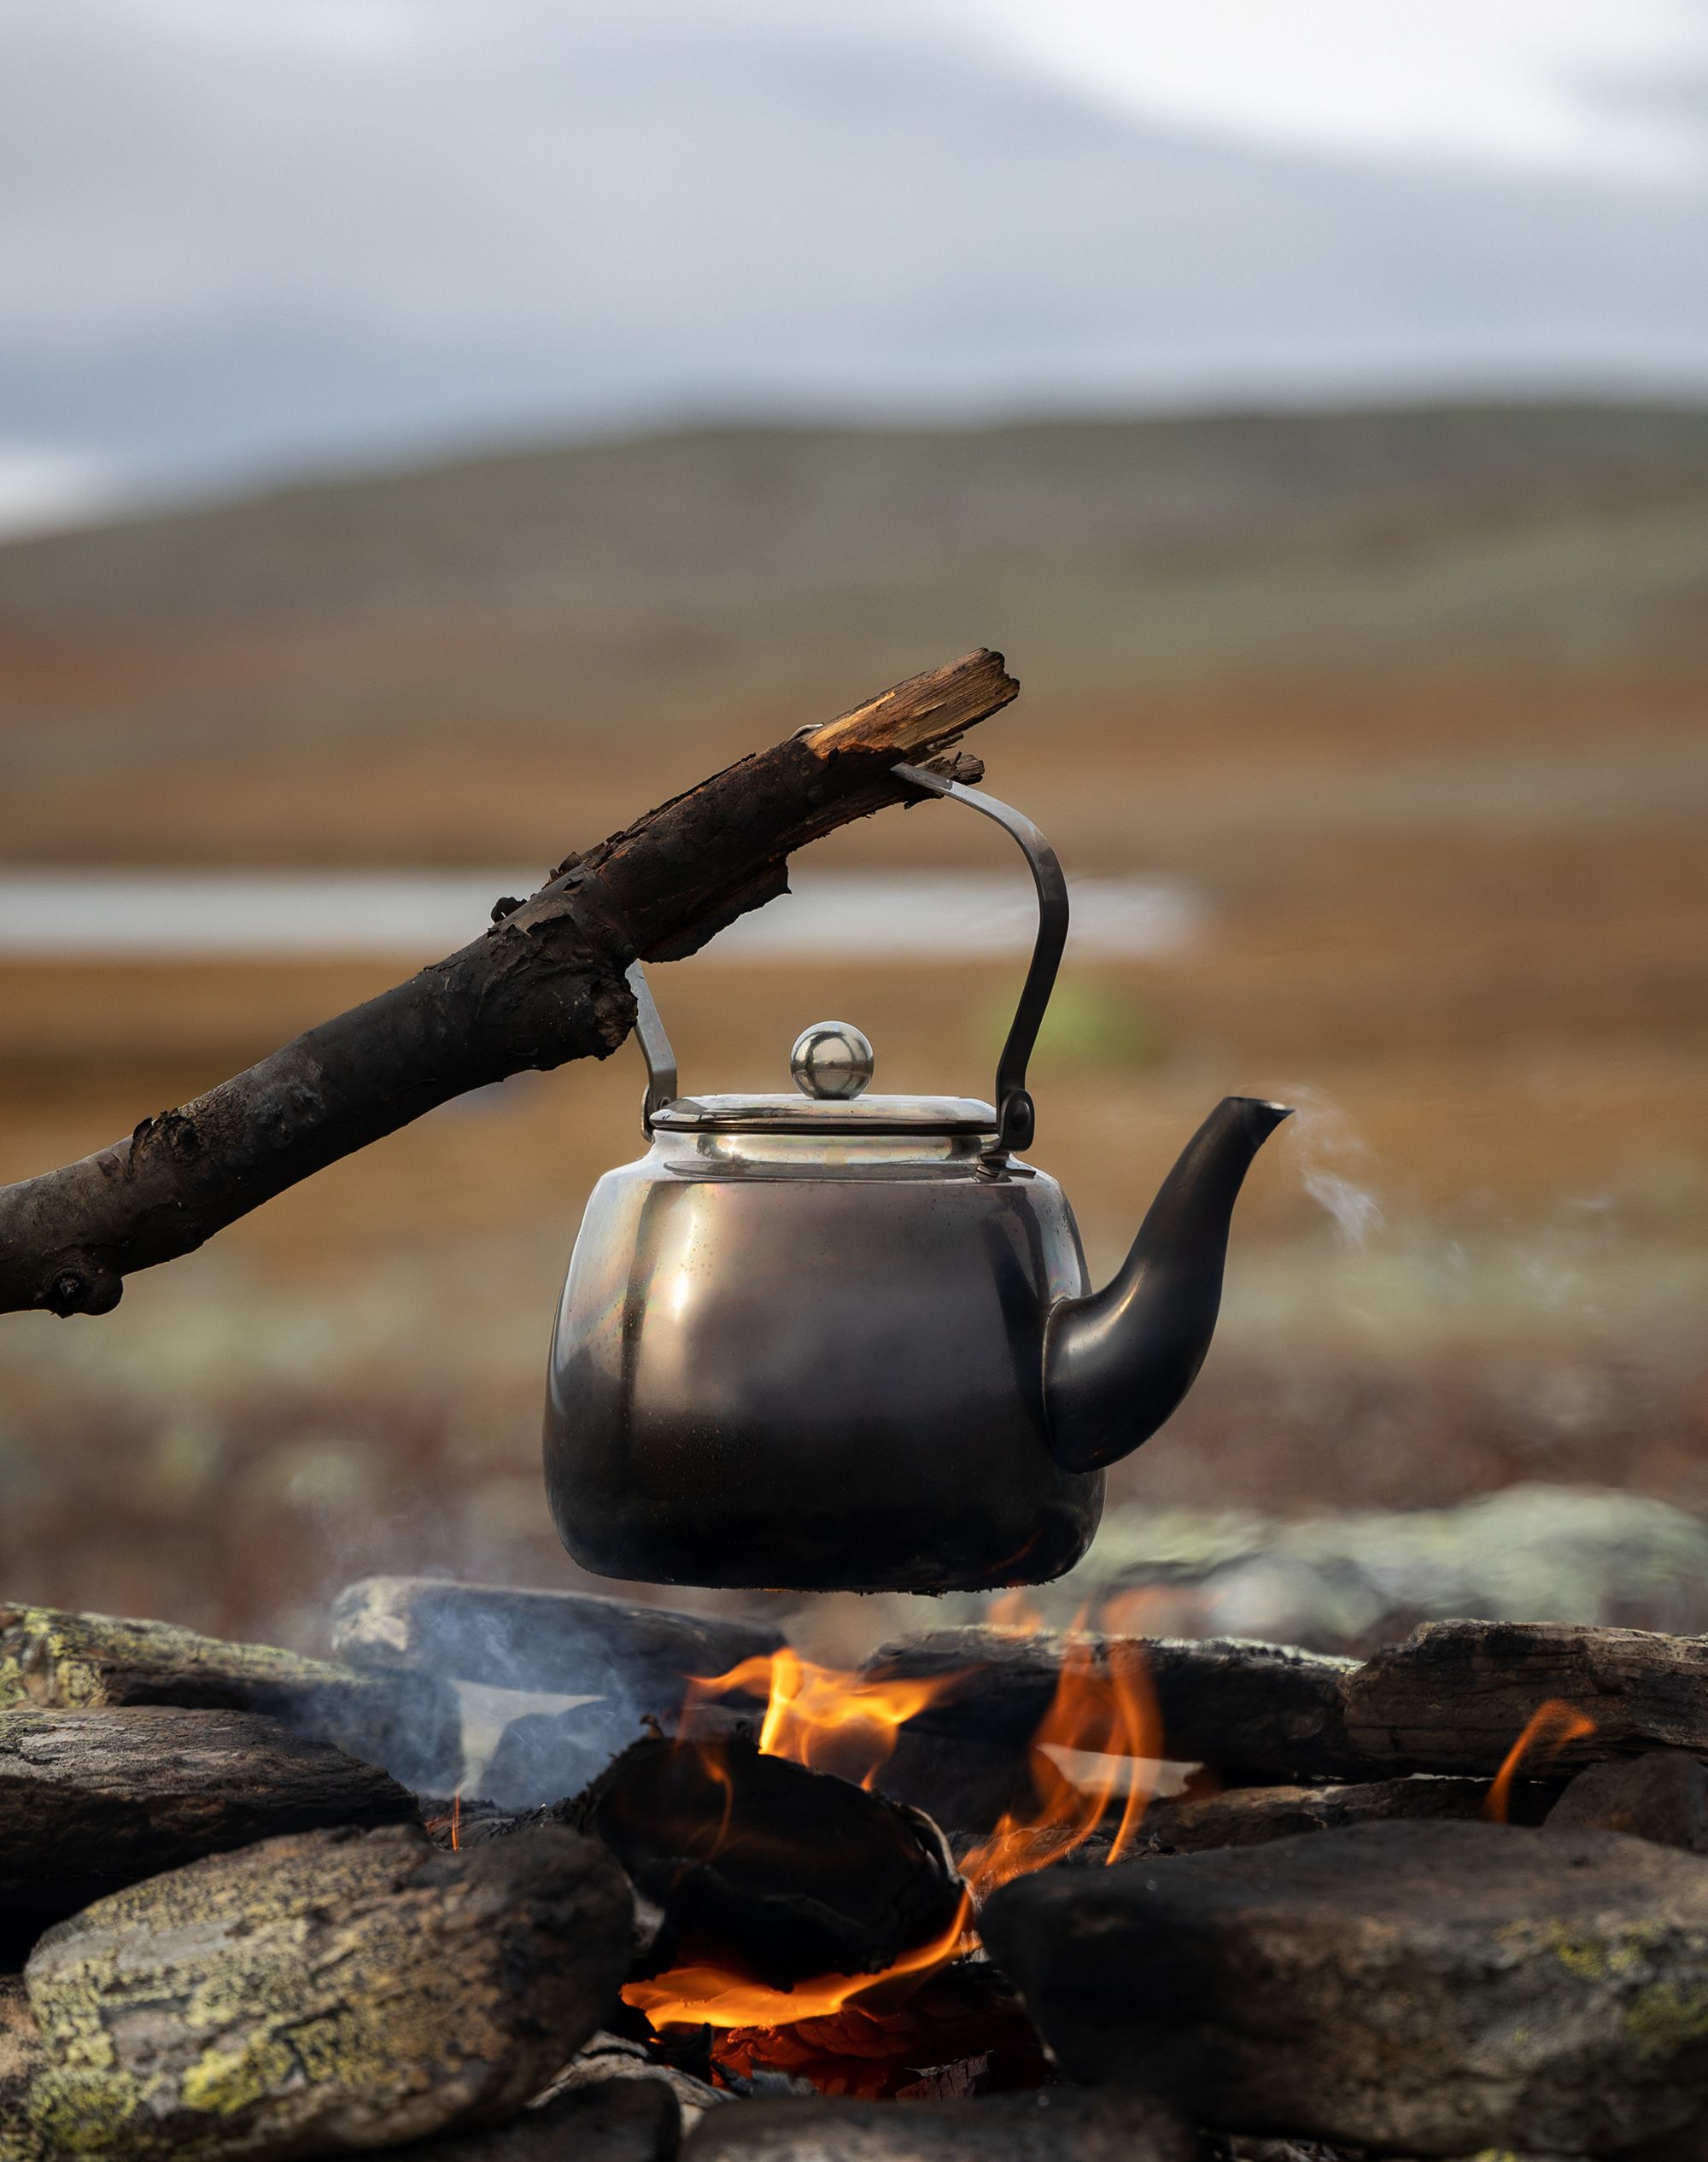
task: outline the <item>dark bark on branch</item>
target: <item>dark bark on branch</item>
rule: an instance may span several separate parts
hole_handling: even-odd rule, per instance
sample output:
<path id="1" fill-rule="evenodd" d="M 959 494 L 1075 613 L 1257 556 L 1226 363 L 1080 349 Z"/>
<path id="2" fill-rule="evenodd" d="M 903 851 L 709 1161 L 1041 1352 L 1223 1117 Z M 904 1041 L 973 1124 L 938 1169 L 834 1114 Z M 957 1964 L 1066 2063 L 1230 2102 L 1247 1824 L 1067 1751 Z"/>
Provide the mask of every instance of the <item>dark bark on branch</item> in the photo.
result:
<path id="1" fill-rule="evenodd" d="M 528 1069 L 548 1070 L 577 1057 L 609 1055 L 633 1026 L 634 1005 L 623 973 L 633 958 L 666 961 L 690 955 L 741 914 L 786 891 L 788 856 L 835 828 L 911 795 L 890 771 L 896 761 L 932 759 L 1017 694 L 999 655 L 983 651 L 906 682 L 839 718 L 737 763 L 581 856 L 572 856 L 528 902 L 501 914 L 484 937 L 375 999 L 308 1031 L 237 1078 L 137 1125 L 130 1138 L 56 1172 L 0 1189 L 0 1312 L 44 1307 L 60 1315 L 105 1313 L 119 1302 L 124 1276 L 184 1254 L 278 1193 L 458 1095 Z"/>

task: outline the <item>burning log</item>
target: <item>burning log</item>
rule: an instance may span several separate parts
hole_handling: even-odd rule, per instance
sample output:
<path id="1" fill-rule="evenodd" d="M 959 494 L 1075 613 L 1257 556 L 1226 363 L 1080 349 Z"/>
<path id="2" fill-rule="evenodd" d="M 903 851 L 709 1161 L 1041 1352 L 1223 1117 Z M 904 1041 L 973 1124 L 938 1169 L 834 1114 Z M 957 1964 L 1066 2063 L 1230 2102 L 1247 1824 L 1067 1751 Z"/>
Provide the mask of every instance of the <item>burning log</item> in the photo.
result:
<path id="1" fill-rule="evenodd" d="M 932 1809 L 937 1780 L 968 1785 L 955 1753 L 965 1748 L 985 1751 L 984 1807 L 990 1808 L 1002 1791 L 999 1767 L 1004 1751 L 1021 1764 L 1053 1702 L 1068 1645 L 1086 1645 L 1097 1673 L 1107 1675 L 1116 1657 L 1137 1659 L 1149 1677 L 1167 1754 L 1176 1760 L 1208 1763 L 1230 1779 L 1266 1781 L 1347 1778 L 1366 1768 L 1342 1725 L 1341 1690 L 1354 1662 L 1278 1646 L 1221 1639 L 1202 1641 L 1111 1637 L 1068 1638 L 971 1627 L 942 1631 L 881 1649 L 867 1664 L 866 1674 L 886 1679 L 943 1680 L 947 1685 L 910 1724 L 880 1782 L 885 1790 Z M 951 1807 L 945 1820 L 974 1829 Z"/>
<path id="2" fill-rule="evenodd" d="M 933 2103 L 861 2102 L 827 2099 L 756 2101 L 715 2114 L 702 2124 L 687 2143 L 684 2162 L 1195 2162 L 1200 2146 L 1190 2125 L 1153 2095 L 1131 2092 L 1085 2093 L 1057 2088 L 1033 2094 Z"/>
<path id="3" fill-rule="evenodd" d="M 740 915 L 787 891 L 789 855 L 845 823 L 919 795 L 891 770 L 898 761 L 928 763 L 1018 693 L 998 654 L 981 651 L 898 686 L 845 715 L 736 763 L 582 855 L 572 855 L 528 902 L 497 903 L 492 929 L 446 961 L 302 1037 L 194 1101 L 141 1122 L 127 1139 L 63 1168 L 0 1189 L 0 1312 L 38 1306 L 61 1315 L 105 1313 L 119 1303 L 125 1276 L 195 1250 L 221 1229 L 303 1178 L 462 1093 L 525 1070 L 550 1070 L 574 1058 L 609 1056 L 635 1025 L 635 1002 L 623 973 L 634 959 L 667 960 L 690 955 Z M 979 761 L 960 758 L 955 777 L 978 778 Z"/>
<path id="4" fill-rule="evenodd" d="M 587 2083 L 559 2092 L 502 2124 L 485 2130 L 450 2135 L 388 2151 L 389 2162 L 676 2162 L 683 2126 L 673 2092 L 660 2081 L 619 2077 Z"/>
<path id="5" fill-rule="evenodd" d="M 705 1617 L 580 1592 L 509 1589 L 423 1578 L 378 1577 L 357 1581 L 340 1594 L 333 1608 L 333 1644 L 336 1656 L 364 1671 L 397 1675 L 424 1672 L 474 1684 L 569 1695 L 610 1695 L 625 1700 L 625 1716 L 676 1716 L 688 1676 L 717 1674 L 781 1646 L 781 1633 L 762 1625 L 731 1618 Z"/>
<path id="6" fill-rule="evenodd" d="M 441 1854 L 415 1826 L 323 1832 L 269 1841 L 131 1886 L 50 1930 L 32 1954 L 25 1978 L 49 2060 L 31 2082 L 28 2118 L 51 2150 L 143 2158 L 189 2150 L 207 2162 L 239 2157 L 295 2158 L 396 2145 L 500 2122 L 523 2108 L 596 2027 L 612 2002 L 629 1957 L 633 1910 L 621 1873 L 603 1848 L 556 1828 L 531 1831 L 467 1854 Z"/>
<path id="7" fill-rule="evenodd" d="M 1635 1758 L 1610 1761 L 1589 1767 L 1573 1779 L 1546 1820 L 1548 1831 L 1602 1829 L 1708 1855 L 1708 1770 L 1695 1758 L 1678 1750 L 1654 1750 Z"/>
<path id="8" fill-rule="evenodd" d="M 1489 1783 L 1481 1779 L 1416 1777 L 1374 1783 L 1307 1786 L 1236 1788 L 1209 1798 L 1152 1803 L 1143 1822 L 1142 1844 L 1154 1852 L 1192 1853 L 1223 1848 L 1252 1846 L 1357 1824 L 1477 1820 L 1486 1813 Z M 1510 1822 L 1540 1826 L 1561 1791 L 1558 1782 L 1524 1781 L 1512 1789 Z"/>
<path id="9" fill-rule="evenodd" d="M 1708 1861 L 1602 1832 L 1541 1836 L 1490 1824 L 1393 1822 L 1325 1832 L 1253 1850 L 1144 1858 L 1118 1869 L 1050 1871 L 1006 1887 L 986 1907 L 980 1925 L 992 1955 L 1019 1986 L 1059 2061 L 1076 2080 L 1151 2084 L 1216 2129 L 1313 2135 L 1398 2154 L 1463 2155 L 1487 2148 L 1605 2154 L 1708 2130 L 1708 2025 L 1701 1979 L 1708 1961 Z"/>
<path id="10" fill-rule="evenodd" d="M 1553 1701 L 1581 1714 L 1580 1731 L 1553 1749 L 1549 1768 L 1567 1771 L 1654 1744 L 1708 1752 L 1708 1641 L 1614 1627 L 1458 1621 L 1425 1624 L 1401 1645 L 1381 1651 L 1348 1679 L 1345 1689 L 1346 1729 L 1366 1760 L 1393 1768 L 1492 1774 L 1501 1767 L 1539 1707 Z"/>
<path id="11" fill-rule="evenodd" d="M 429 1673 L 382 1676 L 363 1674 L 272 1646 L 225 1642 L 167 1623 L 26 1606 L 0 1607 L 0 1704 L 64 1709 L 160 1705 L 261 1712 L 383 1768 L 416 1791 L 449 1791 L 461 1778 L 461 1718 L 455 1692 L 443 1677 Z"/>
<path id="12" fill-rule="evenodd" d="M 734 1740 L 685 1745 L 651 1739 L 633 1744 L 565 1813 L 569 1822 L 599 1837 L 621 1861 L 640 1895 L 661 1908 L 664 1920 L 645 1966 L 646 1975 L 715 1964 L 728 1970 L 725 1981 L 782 1993 L 816 1978 L 865 1976 L 892 1968 L 905 1955 L 947 1937 L 946 1958 L 965 1912 L 964 1896 L 940 1836 L 927 1820 L 839 1778 L 759 1753 L 752 1744 Z M 662 1981 L 626 1995 L 652 2018 L 670 1987 Z"/>
<path id="13" fill-rule="evenodd" d="M 0 1908 L 12 1918 L 53 1919 L 71 1914 L 106 1892 L 204 1856 L 282 1834 L 335 1826 L 377 1826 L 413 1816 L 413 1798 L 383 1772 L 255 1714 L 140 1706 L 113 1710 L 0 1710 Z"/>

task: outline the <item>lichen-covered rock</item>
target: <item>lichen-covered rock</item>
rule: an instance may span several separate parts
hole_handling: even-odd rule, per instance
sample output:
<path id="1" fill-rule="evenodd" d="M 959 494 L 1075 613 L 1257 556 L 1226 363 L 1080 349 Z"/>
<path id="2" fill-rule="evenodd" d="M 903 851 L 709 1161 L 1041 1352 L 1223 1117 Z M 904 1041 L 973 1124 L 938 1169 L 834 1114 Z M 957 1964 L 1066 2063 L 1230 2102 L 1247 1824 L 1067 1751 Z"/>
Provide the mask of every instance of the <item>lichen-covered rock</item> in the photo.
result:
<path id="1" fill-rule="evenodd" d="M 449 1791 L 461 1777 L 461 1711 L 453 1688 L 440 1675 L 424 1673 L 372 1676 L 272 1646 L 222 1641 L 170 1623 L 25 1605 L 0 1605 L 0 1704 L 68 1710 L 164 1705 L 261 1712 L 382 1768 L 416 1791 Z"/>
<path id="2" fill-rule="evenodd" d="M 0 2162 L 40 2162 L 44 2150 L 40 2136 L 29 2116 L 30 2087 L 44 2056 L 38 2030 L 20 1978 L 0 1975 Z"/>
<path id="3" fill-rule="evenodd" d="M 1218 2130 L 1320 2136 L 1403 2155 L 1463 2156 L 1489 2147 L 1597 2155 L 1700 2132 L 1708 2101 L 1708 1861 L 1604 1832 L 1554 1833 L 1477 1822 L 1370 1824 L 1249 1849 L 1142 1859 L 1112 1868 L 1044 1872 L 997 1892 L 981 1917 L 982 1935 L 1068 2073 L 1090 2083 L 1131 2080 L 1158 2088 Z"/>
<path id="4" fill-rule="evenodd" d="M 294 1733 L 273 1720 L 243 1712 L 143 1706 L 111 1710 L 0 1709 L 0 1913 L 7 1922 L 56 1920 L 128 1884 L 218 1852 L 279 1835 L 341 1825 L 371 1826 L 412 1816 L 412 1797 L 385 1773 L 324 1742 Z"/>
<path id="5" fill-rule="evenodd" d="M 51 2150 L 96 2157 L 296 2158 L 396 2144 L 501 2120 L 537 2094 L 604 2018 L 627 1971 L 632 1902 L 623 1873 L 599 1845 L 555 1828 L 529 1831 L 469 1853 L 442 1853 L 414 1826 L 368 1832 L 329 1832 L 272 1840 L 130 1886 L 49 1931 L 30 1958 L 25 1980 L 49 2060 L 30 2083 L 29 2121 Z"/>

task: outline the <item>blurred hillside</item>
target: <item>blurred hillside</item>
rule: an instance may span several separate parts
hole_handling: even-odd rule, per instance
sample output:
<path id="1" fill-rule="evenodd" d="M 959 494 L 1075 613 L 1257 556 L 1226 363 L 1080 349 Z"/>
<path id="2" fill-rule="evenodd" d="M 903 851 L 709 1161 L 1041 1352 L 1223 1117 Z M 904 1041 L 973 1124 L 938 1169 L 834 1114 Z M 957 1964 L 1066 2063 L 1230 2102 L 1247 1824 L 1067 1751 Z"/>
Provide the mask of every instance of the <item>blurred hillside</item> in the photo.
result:
<path id="1" fill-rule="evenodd" d="M 1068 1183 L 1097 1267 L 1113 1260 L 1179 1139 L 1227 1087 L 1292 1095 L 1312 1106 L 1242 1202 L 1225 1329 L 1192 1405 L 1120 1478 L 1129 1496 L 1296 1510 L 1329 1501 L 1442 1504 L 1521 1478 L 1606 1479 L 1708 1508 L 1701 1309 L 1708 1274 L 1708 952 L 1701 862 L 1708 794 L 1708 412 L 1497 406 L 922 431 L 732 429 L 582 445 L 307 487 L 0 548 L 0 855 L 15 864 L 547 864 L 740 753 L 980 642 L 1001 646 L 1024 686 L 1020 704 L 976 734 L 994 788 L 1037 815 L 1074 870 L 1167 874 L 1200 899 L 1206 932 L 1184 960 L 1070 969 L 1040 1084 L 1039 1160 Z M 284 1198 L 204 1254 L 134 1283 L 111 1321 L 0 1323 L 0 1459 L 9 1586 L 233 1627 L 307 1610 L 325 1575 L 396 1560 L 560 1575 L 536 1487 L 536 1404 L 555 1283 L 590 1179 L 635 1150 L 635 1062 L 628 1054 L 445 1112 Z M 396 967 L 0 967 L 0 1175 L 17 1177 L 105 1141 L 397 972 Z M 798 1025 L 842 1011 L 874 1035 L 887 1085 L 984 1088 L 1012 968 L 732 967 L 712 952 L 658 976 L 689 1077 L 773 1086 Z M 933 806 L 834 838 L 827 863 L 1005 865 L 1001 839 Z"/>

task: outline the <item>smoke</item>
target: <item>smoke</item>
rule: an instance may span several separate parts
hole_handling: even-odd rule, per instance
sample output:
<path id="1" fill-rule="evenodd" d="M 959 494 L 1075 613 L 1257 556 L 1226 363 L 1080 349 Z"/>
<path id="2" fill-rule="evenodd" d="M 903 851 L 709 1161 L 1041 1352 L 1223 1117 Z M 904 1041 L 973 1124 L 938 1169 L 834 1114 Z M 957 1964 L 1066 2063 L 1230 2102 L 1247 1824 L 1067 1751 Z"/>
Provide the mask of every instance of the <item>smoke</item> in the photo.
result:
<path id="1" fill-rule="evenodd" d="M 1367 1181 L 1373 1154 L 1348 1115 L 1314 1089 L 1307 1086 L 1288 1089 L 1284 1099 L 1296 1106 L 1296 1113 L 1285 1130 L 1286 1144 L 1307 1195 L 1333 1218 L 1343 1244 L 1360 1248 L 1385 1220 L 1382 1202 Z"/>

